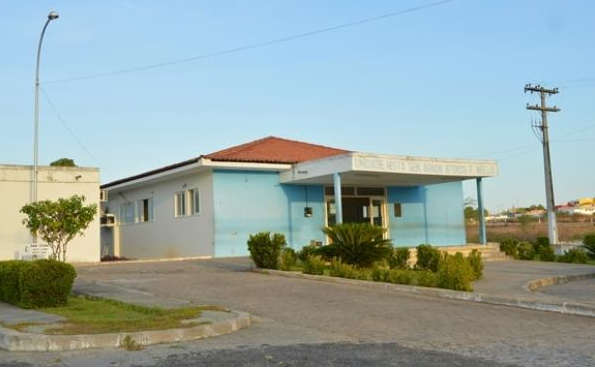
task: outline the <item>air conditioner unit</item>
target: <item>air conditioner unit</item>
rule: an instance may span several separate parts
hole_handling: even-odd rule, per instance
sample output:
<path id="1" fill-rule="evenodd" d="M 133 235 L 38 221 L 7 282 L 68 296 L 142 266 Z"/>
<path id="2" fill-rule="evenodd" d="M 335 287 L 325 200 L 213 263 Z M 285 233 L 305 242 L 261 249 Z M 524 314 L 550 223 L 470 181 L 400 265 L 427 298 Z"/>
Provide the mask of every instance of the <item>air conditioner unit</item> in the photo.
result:
<path id="1" fill-rule="evenodd" d="M 108 200 L 108 191 L 106 190 L 100 190 L 100 202 L 107 202 Z"/>
<path id="2" fill-rule="evenodd" d="M 115 216 L 112 214 L 105 214 L 100 217 L 100 226 L 105 227 L 111 227 L 115 226 Z"/>

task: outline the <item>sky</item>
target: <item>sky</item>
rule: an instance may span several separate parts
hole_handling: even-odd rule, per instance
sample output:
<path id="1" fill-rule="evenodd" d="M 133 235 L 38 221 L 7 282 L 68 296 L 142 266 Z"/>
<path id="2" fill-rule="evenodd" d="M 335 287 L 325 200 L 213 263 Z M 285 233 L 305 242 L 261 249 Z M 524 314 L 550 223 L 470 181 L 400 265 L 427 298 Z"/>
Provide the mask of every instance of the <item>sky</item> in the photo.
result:
<path id="1" fill-rule="evenodd" d="M 4 16 L 0 26 L 0 164 L 31 164 L 33 160 L 33 104 L 35 57 L 39 35 L 50 9 L 59 12 L 60 18 L 49 25 L 43 44 L 41 74 L 40 165 L 62 157 L 73 158 L 78 165 L 100 167 L 103 183 L 271 135 L 364 152 L 436 157 L 498 160 L 500 176 L 484 180 L 484 201 L 490 211 L 545 202 L 542 150 L 530 126 L 539 116 L 524 107 L 538 102 L 538 96 L 522 92 L 526 83 L 540 83 L 561 90 L 547 101 L 562 110 L 549 116 L 554 183 L 557 203 L 595 195 L 594 145 L 595 51 L 595 1 L 505 0 L 456 0 L 411 12 L 273 44 L 157 68 L 72 81 L 68 79 L 178 60 L 252 45 L 413 8 L 436 1 L 267 0 L 169 1 L 128 0 L 78 1 L 1 1 Z M 464 183 L 465 197 L 475 197 L 475 181 Z"/>

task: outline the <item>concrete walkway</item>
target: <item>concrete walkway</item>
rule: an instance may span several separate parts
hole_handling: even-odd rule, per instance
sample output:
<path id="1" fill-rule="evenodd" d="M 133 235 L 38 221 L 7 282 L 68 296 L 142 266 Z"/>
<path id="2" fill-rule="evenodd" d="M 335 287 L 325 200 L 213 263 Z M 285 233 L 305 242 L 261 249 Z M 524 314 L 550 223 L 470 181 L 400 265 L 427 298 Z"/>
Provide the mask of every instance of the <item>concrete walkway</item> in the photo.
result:
<path id="1" fill-rule="evenodd" d="M 6 303 L 0 302 L 0 324 L 11 325 L 23 323 L 33 323 L 50 324 L 66 320 L 62 317 L 33 310 L 23 309 Z"/>
<path id="2" fill-rule="evenodd" d="M 586 302 L 590 304 L 595 304 L 595 294 L 583 295 L 584 293 L 577 290 L 571 293 L 564 294 L 533 292 L 526 287 L 528 283 L 535 280 L 561 276 L 595 274 L 595 266 L 563 263 L 526 261 L 504 261 L 502 262 L 490 262 L 485 264 L 484 274 L 484 278 L 474 283 L 474 291 L 477 293 L 518 298 L 537 299 L 546 302 L 569 302 L 583 304 Z M 575 283 L 572 282 L 566 285 L 571 285 Z"/>

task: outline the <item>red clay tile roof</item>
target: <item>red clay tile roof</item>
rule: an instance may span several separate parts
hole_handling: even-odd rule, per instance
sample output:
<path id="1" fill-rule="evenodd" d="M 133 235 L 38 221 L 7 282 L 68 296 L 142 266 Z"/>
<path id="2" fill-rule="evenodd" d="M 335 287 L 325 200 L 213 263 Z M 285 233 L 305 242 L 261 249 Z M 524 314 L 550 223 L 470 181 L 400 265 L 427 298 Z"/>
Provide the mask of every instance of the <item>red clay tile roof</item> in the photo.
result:
<path id="1" fill-rule="evenodd" d="M 256 141 L 233 147 L 220 151 L 163 167 L 101 185 L 102 189 L 135 180 L 165 172 L 196 163 L 203 157 L 215 161 L 249 162 L 256 163 L 270 163 L 291 164 L 349 153 L 350 151 L 296 141 L 271 136 Z"/>
<path id="2" fill-rule="evenodd" d="M 268 163 L 291 164 L 334 156 L 349 153 L 350 151 L 296 141 L 271 136 L 262 139 L 230 148 L 203 156 L 214 161 L 251 162 L 258 163 Z"/>

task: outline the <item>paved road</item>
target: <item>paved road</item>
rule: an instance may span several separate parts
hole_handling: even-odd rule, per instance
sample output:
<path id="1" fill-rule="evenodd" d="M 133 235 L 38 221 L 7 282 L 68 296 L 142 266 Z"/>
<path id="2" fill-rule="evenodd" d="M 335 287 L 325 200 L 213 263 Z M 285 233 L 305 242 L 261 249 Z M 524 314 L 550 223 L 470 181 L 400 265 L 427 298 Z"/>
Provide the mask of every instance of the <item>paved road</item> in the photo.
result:
<path id="1" fill-rule="evenodd" d="M 595 305 L 595 278 L 594 278 L 584 280 L 571 282 L 566 284 L 554 285 L 540 290 L 540 293 L 550 296 L 566 299 L 574 300 L 580 303 L 591 305 Z"/>
<path id="2" fill-rule="evenodd" d="M 390 293 L 360 287 L 270 276 L 242 271 L 246 266 L 242 262 L 217 260 L 92 266 L 78 268 L 79 277 L 88 281 L 97 281 L 203 304 L 215 304 L 250 312 L 256 317 L 253 327 L 236 334 L 202 341 L 150 347 L 139 354 L 112 349 L 103 351 L 29 354 L 2 352 L 0 362 L 4 364 L 117 365 L 237 365 L 283 365 L 287 364 L 322 365 L 344 364 L 383 365 L 444 365 L 538 365 L 558 366 L 595 365 L 595 318 L 569 316 L 552 313 L 425 297 L 410 294 Z"/>

